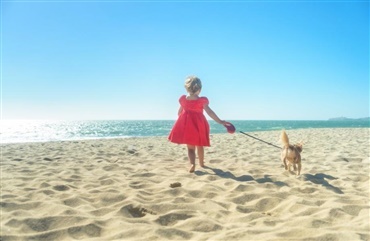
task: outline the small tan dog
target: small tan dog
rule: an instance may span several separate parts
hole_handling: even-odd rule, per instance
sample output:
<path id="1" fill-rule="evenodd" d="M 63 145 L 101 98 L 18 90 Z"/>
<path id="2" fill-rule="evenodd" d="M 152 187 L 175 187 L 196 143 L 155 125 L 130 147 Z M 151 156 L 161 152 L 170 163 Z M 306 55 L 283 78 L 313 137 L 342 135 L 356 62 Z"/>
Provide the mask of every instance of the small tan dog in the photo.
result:
<path id="1" fill-rule="evenodd" d="M 297 176 L 299 176 L 301 171 L 301 157 L 300 153 L 301 153 L 303 149 L 303 145 L 304 144 L 300 143 L 294 145 L 290 145 L 288 137 L 284 129 L 281 134 L 281 140 L 283 144 L 283 147 L 281 153 L 281 159 L 284 165 L 285 169 L 286 170 L 290 171 L 290 167 L 293 166 L 294 170 L 295 171 L 296 171 Z"/>

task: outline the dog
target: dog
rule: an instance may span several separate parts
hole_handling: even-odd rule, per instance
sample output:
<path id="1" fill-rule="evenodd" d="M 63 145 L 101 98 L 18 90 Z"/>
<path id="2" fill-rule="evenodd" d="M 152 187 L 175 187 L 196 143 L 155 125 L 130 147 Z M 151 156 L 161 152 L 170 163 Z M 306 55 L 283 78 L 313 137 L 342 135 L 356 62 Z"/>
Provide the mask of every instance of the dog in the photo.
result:
<path id="1" fill-rule="evenodd" d="M 292 165 L 294 169 L 295 172 L 296 170 L 296 175 L 299 176 L 300 174 L 302 165 L 301 164 L 301 153 L 303 149 L 303 144 L 302 142 L 294 145 L 289 144 L 289 139 L 284 129 L 281 134 L 281 142 L 283 143 L 283 147 L 281 153 L 281 159 L 284 165 L 286 171 L 287 169 L 289 172 Z"/>

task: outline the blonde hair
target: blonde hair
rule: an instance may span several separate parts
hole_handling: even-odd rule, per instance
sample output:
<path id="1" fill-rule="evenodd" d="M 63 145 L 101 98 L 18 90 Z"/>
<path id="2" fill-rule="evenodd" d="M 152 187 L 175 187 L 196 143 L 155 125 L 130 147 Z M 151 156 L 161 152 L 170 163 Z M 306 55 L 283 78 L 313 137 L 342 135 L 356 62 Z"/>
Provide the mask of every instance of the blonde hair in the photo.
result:
<path id="1" fill-rule="evenodd" d="M 189 94 L 193 94 L 202 89 L 202 85 L 201 81 L 198 77 L 194 76 L 190 76 L 186 78 L 185 82 L 185 86 L 186 90 Z"/>

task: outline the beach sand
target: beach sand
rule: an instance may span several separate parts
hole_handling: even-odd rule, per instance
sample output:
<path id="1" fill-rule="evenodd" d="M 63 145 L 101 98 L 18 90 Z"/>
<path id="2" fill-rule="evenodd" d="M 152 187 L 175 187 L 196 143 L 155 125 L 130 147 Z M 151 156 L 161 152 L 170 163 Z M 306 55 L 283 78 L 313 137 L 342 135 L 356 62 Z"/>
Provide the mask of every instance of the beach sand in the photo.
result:
<path id="1" fill-rule="evenodd" d="M 156 137 L 17 144 L 1 145 L 1 241 L 18 240 L 181 240 L 370 240 L 369 212 L 370 134 L 368 128 L 345 128 L 340 129 L 312 129 L 286 130 L 292 144 L 304 140 L 301 175 L 297 177 L 283 168 L 279 149 L 248 137 L 240 133 L 211 135 L 211 147 L 205 149 L 206 168 L 197 167 L 195 173 L 189 174 L 186 146 L 169 143 L 165 137 Z M 248 133 L 278 146 L 281 131 Z M 182 186 L 170 187 L 178 182 Z"/>

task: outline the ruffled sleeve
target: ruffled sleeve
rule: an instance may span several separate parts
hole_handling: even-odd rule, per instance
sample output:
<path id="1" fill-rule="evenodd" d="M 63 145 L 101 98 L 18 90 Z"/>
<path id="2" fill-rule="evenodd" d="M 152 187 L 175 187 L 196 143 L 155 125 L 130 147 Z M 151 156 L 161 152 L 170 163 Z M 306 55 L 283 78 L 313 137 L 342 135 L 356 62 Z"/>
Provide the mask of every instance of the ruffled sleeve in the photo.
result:
<path id="1" fill-rule="evenodd" d="M 202 101 L 202 104 L 205 105 L 209 105 L 209 101 L 207 97 L 201 97 Z"/>
<path id="2" fill-rule="evenodd" d="M 183 100 L 186 100 L 186 95 L 182 95 L 179 99 L 179 102 L 180 104 L 185 101 Z"/>

